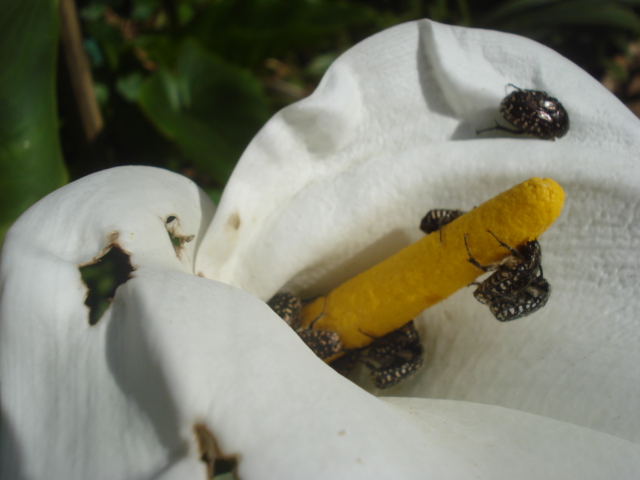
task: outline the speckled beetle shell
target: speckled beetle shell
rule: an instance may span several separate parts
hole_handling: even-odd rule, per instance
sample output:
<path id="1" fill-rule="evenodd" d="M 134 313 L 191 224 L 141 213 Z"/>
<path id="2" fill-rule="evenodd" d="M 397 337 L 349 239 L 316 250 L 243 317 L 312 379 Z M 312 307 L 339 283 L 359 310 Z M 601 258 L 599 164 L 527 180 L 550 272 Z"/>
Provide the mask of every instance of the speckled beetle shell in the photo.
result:
<path id="1" fill-rule="evenodd" d="M 527 243 L 516 249 L 510 247 L 498 239 L 493 233 L 489 231 L 503 247 L 507 248 L 512 254 L 505 262 L 496 267 L 492 266 L 486 267 L 479 264 L 474 258 L 466 245 L 469 256 L 468 261 L 482 270 L 487 271 L 496 270 L 492 275 L 480 283 L 474 294 L 475 298 L 482 303 L 487 304 L 496 319 L 503 322 L 515 320 L 534 313 L 546 305 L 550 295 L 550 286 L 544 277 L 541 264 L 541 246 L 536 240 Z"/>
<path id="2" fill-rule="evenodd" d="M 449 223 L 465 213 L 461 210 L 445 209 L 432 209 L 421 220 L 420 228 L 424 233 L 429 234 L 439 230 L 445 225 Z"/>
<path id="3" fill-rule="evenodd" d="M 501 115 L 510 123 L 523 132 L 541 139 L 553 139 L 563 137 L 569 129 L 570 124 L 568 113 L 560 102 L 555 98 L 542 91 L 518 89 L 516 90 L 502 100 L 499 111 Z"/>
<path id="4" fill-rule="evenodd" d="M 386 389 L 392 387 L 407 378 L 422 366 L 424 358 L 424 349 L 418 332 L 413 321 L 411 321 L 402 327 L 379 338 L 361 352 L 361 360 L 370 370 L 370 376 L 375 386 L 380 389 Z"/>
<path id="5" fill-rule="evenodd" d="M 299 297 L 292 293 L 285 292 L 274 295 L 267 303 L 299 336 L 306 345 L 320 358 L 324 360 L 342 352 L 343 348 L 339 334 L 335 332 L 326 330 L 317 330 L 310 328 L 301 328 L 300 325 L 302 303 Z"/>

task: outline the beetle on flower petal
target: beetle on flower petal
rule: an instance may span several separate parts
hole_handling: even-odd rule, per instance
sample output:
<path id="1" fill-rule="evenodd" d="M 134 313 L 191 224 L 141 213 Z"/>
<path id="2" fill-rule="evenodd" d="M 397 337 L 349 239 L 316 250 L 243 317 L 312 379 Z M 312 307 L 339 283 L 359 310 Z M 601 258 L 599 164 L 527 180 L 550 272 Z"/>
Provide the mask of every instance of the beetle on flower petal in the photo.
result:
<path id="1" fill-rule="evenodd" d="M 503 118 L 519 130 L 514 130 L 501 126 L 496 121 L 496 126 L 477 131 L 478 134 L 491 130 L 501 130 L 513 133 L 521 133 L 528 134 L 541 139 L 551 140 L 563 137 L 568 131 L 570 126 L 569 115 L 564 107 L 557 98 L 552 97 L 543 91 L 524 89 L 508 84 L 516 89 L 502 100 L 499 111 Z"/>

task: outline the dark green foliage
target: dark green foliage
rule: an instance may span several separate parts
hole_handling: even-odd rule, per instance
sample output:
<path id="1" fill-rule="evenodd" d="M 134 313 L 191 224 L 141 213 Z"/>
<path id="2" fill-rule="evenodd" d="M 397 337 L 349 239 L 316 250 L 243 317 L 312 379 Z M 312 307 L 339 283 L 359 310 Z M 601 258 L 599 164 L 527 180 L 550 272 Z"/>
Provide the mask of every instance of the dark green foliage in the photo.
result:
<path id="1" fill-rule="evenodd" d="M 336 36 L 352 33 L 362 29 L 369 32 L 378 22 L 375 10 L 354 3 L 334 1 L 283 0 L 242 0 L 236 1 L 226 0 L 213 3 L 206 11 L 194 21 L 192 26 L 194 35 L 208 48 L 234 63 L 255 69 L 262 69 L 265 58 L 308 53 L 312 55 L 321 51 L 328 51 L 341 46 L 336 44 Z M 348 47 L 351 42 L 347 38 L 343 48 Z"/>
<path id="2" fill-rule="evenodd" d="M 101 138 L 92 145 L 78 149 L 78 141 L 64 140 L 65 150 L 74 177 L 119 164 L 154 164 L 176 170 L 193 178 L 216 198 L 247 144 L 271 115 L 280 108 L 309 94 L 333 59 L 355 42 L 384 27 L 375 10 L 361 5 L 330 0 L 232 0 L 210 1 L 186 0 L 176 2 L 149 0 L 88 0 L 80 4 L 85 35 L 85 47 L 92 60 L 94 79 L 106 125 Z M 63 138 L 74 138 L 80 130 L 71 128 L 73 112 L 63 112 L 64 123 Z"/>
<path id="3" fill-rule="evenodd" d="M 640 22 L 637 11 L 640 6 L 640 2 L 636 0 L 622 1 L 600 0 L 513 0 L 505 2 L 493 2 L 497 6 L 486 13 L 478 12 L 475 23 L 477 26 L 515 33 L 532 38 L 558 51 L 598 78 L 602 76 L 607 65 L 607 61 L 614 53 L 624 51 L 629 43 L 640 36 Z"/>
<path id="4" fill-rule="evenodd" d="M 224 184 L 229 177 L 235 161 L 248 143 L 269 116 L 268 106 L 259 81 L 250 73 L 205 50 L 195 40 L 185 40 L 180 47 L 174 68 L 161 66 L 137 90 L 137 102 L 154 125 L 166 136 L 174 141 L 197 166 L 219 184 Z"/>
<path id="5" fill-rule="evenodd" d="M 55 87 L 56 41 L 58 33 L 58 20 L 54 3 L 35 0 L 25 0 L 20 2 L 4 2 L 0 19 L 0 127 L 0 245 L 6 230 L 17 217 L 33 203 L 48 193 L 66 183 L 67 177 L 60 150 L 55 107 Z"/>

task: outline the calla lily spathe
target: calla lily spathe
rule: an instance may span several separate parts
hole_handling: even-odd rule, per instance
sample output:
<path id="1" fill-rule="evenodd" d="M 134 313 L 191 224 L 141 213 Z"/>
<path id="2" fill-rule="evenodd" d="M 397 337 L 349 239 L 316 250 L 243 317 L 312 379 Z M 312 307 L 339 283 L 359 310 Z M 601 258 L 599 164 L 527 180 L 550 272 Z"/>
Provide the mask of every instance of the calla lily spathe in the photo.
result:
<path id="1" fill-rule="evenodd" d="M 221 454 L 237 457 L 240 479 L 340 478 L 633 478 L 640 469 L 639 294 L 637 285 L 640 181 L 640 122 L 602 86 L 561 56 L 527 39 L 500 33 L 446 26 L 425 20 L 394 27 L 352 48 L 335 62 L 313 95 L 275 115 L 251 143 L 234 172 L 217 211 L 203 193 L 185 177 L 149 167 L 124 167 L 94 174 L 50 194 L 19 219 L 7 235 L 0 266 L 0 368 L 2 411 L 2 478 L 205 479 L 193 426 L 203 424 L 214 437 Z M 427 351 L 426 368 L 390 393 L 400 397 L 376 398 L 331 370 L 262 302 L 285 285 L 306 295 L 323 292 L 420 237 L 419 220 L 429 208 L 469 208 L 532 176 L 552 177 L 564 187 L 568 197 L 562 217 L 542 238 L 545 274 L 554 287 L 551 301 L 540 313 L 511 324 L 500 324 L 464 290 L 424 313 L 418 321 Z M 478 137 L 474 130 L 491 125 L 509 84 L 546 91 L 560 99 L 571 115 L 571 131 L 555 143 L 497 133 Z M 110 308 L 95 326 L 89 326 L 86 293 L 78 268 L 104 253 L 112 244 L 130 255 L 132 278 L 120 286 Z M 166 229 L 172 216 L 174 233 L 190 240 L 175 250 Z"/>

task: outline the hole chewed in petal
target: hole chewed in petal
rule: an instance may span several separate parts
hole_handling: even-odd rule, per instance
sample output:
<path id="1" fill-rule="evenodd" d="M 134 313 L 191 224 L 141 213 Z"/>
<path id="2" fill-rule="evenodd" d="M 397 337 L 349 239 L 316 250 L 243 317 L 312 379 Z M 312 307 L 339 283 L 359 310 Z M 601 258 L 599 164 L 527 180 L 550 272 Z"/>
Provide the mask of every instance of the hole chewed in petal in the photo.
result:
<path id="1" fill-rule="evenodd" d="M 178 217 L 174 215 L 171 215 L 166 218 L 165 222 L 169 238 L 173 246 L 177 256 L 180 258 L 182 250 L 185 244 L 190 242 L 196 237 L 193 234 L 189 235 L 184 235 L 180 226 L 180 221 Z"/>
<path id="2" fill-rule="evenodd" d="M 129 256 L 116 244 L 111 244 L 97 256 L 91 264 L 79 267 L 82 279 L 87 286 L 88 292 L 85 303 L 89 308 L 89 325 L 95 325 L 109 306 L 115 294 L 117 288 L 128 280 L 135 269 L 130 263 Z"/>
<path id="3" fill-rule="evenodd" d="M 222 455 L 215 439 L 212 433 L 205 425 L 199 423 L 194 425 L 194 430 L 198 444 L 202 462 L 206 462 L 207 468 L 207 479 L 223 478 L 227 479 L 231 478 L 233 479 L 237 478 L 236 471 L 238 460 L 236 456 L 230 456 Z"/>

